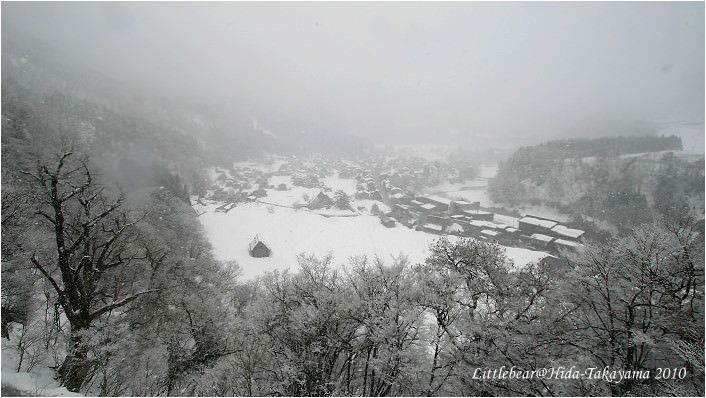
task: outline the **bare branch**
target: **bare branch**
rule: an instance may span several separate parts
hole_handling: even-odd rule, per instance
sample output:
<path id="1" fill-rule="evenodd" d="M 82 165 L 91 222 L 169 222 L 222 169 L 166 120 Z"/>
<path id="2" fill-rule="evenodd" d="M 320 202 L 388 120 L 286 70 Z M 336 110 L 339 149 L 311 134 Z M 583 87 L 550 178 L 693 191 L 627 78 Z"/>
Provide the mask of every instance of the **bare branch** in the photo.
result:
<path id="1" fill-rule="evenodd" d="M 114 232 L 113 236 L 103 245 L 103 249 L 100 254 L 96 262 L 99 266 L 103 264 L 110 250 L 115 242 L 124 232 L 128 228 L 136 224 L 145 217 L 141 217 L 140 219 L 127 223 L 121 227 L 118 231 Z"/>
<path id="2" fill-rule="evenodd" d="M 56 170 L 56 175 L 58 176 L 62 168 L 63 168 L 65 159 L 72 155 L 73 153 L 72 151 L 68 151 L 68 152 L 63 153 L 58 163 Z M 47 174 L 49 174 L 48 170 L 47 169 Z M 45 169 L 46 171 L 46 166 Z"/>
<path id="3" fill-rule="evenodd" d="M 62 296 L 63 298 L 64 292 L 59 286 L 55 280 L 45 269 L 39 262 L 35 255 L 34 254 L 31 258 L 32 263 L 34 264 L 36 268 L 40 270 L 40 271 L 45 277 L 52 285 L 61 298 Z"/>
<path id="4" fill-rule="evenodd" d="M 144 294 L 152 293 L 160 291 L 165 289 L 151 289 L 137 293 L 118 302 L 115 302 L 109 305 L 105 306 L 91 314 L 89 317 L 92 321 L 93 320 L 99 317 L 103 314 L 114 309 L 116 309 L 128 304 Z"/>
<path id="5" fill-rule="evenodd" d="M 39 210 L 35 212 L 35 214 L 40 215 L 47 219 L 48 221 L 54 225 L 56 225 L 56 220 L 52 217 L 43 211 Z"/>

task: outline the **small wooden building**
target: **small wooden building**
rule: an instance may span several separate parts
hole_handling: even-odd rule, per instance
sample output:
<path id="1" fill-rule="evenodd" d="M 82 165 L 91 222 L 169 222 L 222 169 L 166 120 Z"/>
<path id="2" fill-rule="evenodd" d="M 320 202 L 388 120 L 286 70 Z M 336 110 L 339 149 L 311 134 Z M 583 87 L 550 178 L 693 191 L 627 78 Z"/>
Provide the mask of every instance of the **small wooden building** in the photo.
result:
<path id="1" fill-rule="evenodd" d="M 249 246 L 249 252 L 252 257 L 259 257 L 257 258 L 265 257 L 269 257 L 271 253 L 271 249 L 256 235 L 252 241 Z"/>
<path id="2" fill-rule="evenodd" d="M 321 190 L 318 195 L 310 202 L 308 207 L 313 210 L 314 209 L 320 209 L 320 208 L 333 206 L 334 203 L 332 199 Z"/>
<path id="3" fill-rule="evenodd" d="M 382 225 L 388 228 L 391 228 L 396 226 L 394 219 L 384 215 L 383 214 L 380 218 Z"/>

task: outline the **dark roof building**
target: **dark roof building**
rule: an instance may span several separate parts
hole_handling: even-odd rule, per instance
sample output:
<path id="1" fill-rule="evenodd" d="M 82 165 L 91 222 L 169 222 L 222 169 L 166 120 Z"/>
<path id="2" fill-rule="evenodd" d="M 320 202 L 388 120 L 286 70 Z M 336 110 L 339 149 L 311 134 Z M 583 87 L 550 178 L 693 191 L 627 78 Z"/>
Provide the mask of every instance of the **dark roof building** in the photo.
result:
<path id="1" fill-rule="evenodd" d="M 395 221 L 391 218 L 383 215 L 380 218 L 382 225 L 388 228 L 391 228 L 396 226 L 396 225 Z"/>
<path id="2" fill-rule="evenodd" d="M 334 203 L 332 199 L 321 190 L 318 195 L 310 202 L 308 207 L 311 209 L 320 209 L 320 208 L 333 206 Z"/>
<path id="3" fill-rule="evenodd" d="M 558 224 L 558 222 L 551 220 L 537 217 L 533 216 L 525 216 L 519 220 L 519 229 L 528 235 L 536 233 L 545 234 L 549 233 L 550 230 Z"/>
<path id="4" fill-rule="evenodd" d="M 257 258 L 265 257 L 269 257 L 271 253 L 271 249 L 256 235 L 252 241 L 249 246 L 249 252 L 252 257 L 259 257 Z"/>

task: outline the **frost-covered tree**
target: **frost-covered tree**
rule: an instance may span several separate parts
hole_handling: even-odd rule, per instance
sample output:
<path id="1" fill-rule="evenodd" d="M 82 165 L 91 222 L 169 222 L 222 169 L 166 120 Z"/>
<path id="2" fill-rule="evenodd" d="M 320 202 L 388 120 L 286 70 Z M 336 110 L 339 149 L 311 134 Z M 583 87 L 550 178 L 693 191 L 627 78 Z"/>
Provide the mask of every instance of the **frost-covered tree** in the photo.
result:
<path id="1" fill-rule="evenodd" d="M 345 310 L 359 325 L 338 382 L 338 393 L 345 395 L 381 396 L 414 395 L 419 391 L 419 369 L 421 363 L 425 363 L 426 346 L 421 328 L 423 321 L 423 309 L 417 305 L 417 294 L 412 287 L 414 282 L 412 273 L 404 257 L 395 258 L 392 265 L 385 265 L 381 258 L 377 258 L 371 262 L 364 257 L 351 259 L 351 269 L 347 271 L 350 296 Z"/>
<path id="2" fill-rule="evenodd" d="M 337 190 L 334 195 L 334 203 L 336 207 L 343 210 L 347 210 L 352 209 L 348 195 L 342 190 Z"/>
<path id="3" fill-rule="evenodd" d="M 477 369 L 515 366 L 519 369 L 534 369 L 550 364 L 551 352 L 547 348 L 563 312 L 552 292 L 557 289 L 557 275 L 545 264 L 531 264 L 517 270 L 499 245 L 470 239 L 449 240 L 441 237 L 431 248 L 430 254 L 424 263 L 415 267 L 419 297 L 418 301 L 434 321 L 430 326 L 430 360 L 422 370 L 426 378 L 424 393 L 429 396 L 459 394 L 474 396 L 483 395 L 534 395 L 551 394 L 554 389 L 538 379 L 510 380 L 476 380 L 473 376 Z"/>
<path id="4" fill-rule="evenodd" d="M 36 278 L 26 266 L 26 262 L 24 242 L 21 231 L 24 227 L 26 215 L 24 192 L 18 189 L 14 176 L 7 169 L 3 169 L 2 204 L 2 291 L 2 337 L 10 338 L 10 330 L 13 323 L 25 326 L 28 322 L 30 313 L 34 303 L 32 299 L 33 291 L 32 286 Z"/>
<path id="5" fill-rule="evenodd" d="M 604 393 L 648 395 L 667 393 L 678 395 L 703 395 L 704 371 L 704 245 L 703 230 L 689 213 L 636 228 L 630 236 L 614 240 L 608 246 L 589 246 L 585 254 L 574 257 L 572 263 L 574 269 L 567 292 L 567 301 L 576 305 L 572 343 L 602 366 L 630 370 L 656 370 L 656 368 L 686 368 L 685 377 L 674 380 L 625 381 L 608 385 Z"/>
<path id="6" fill-rule="evenodd" d="M 83 336 L 97 320 L 103 316 L 128 304 L 142 295 L 156 291 L 145 284 L 131 279 L 140 264 L 148 260 L 143 250 L 135 244 L 137 237 L 133 228 L 140 219 L 133 219 L 122 209 L 123 197 L 113 195 L 101 184 L 90 170 L 87 159 L 79 159 L 70 151 L 61 154 L 55 163 L 39 162 L 34 171 L 22 171 L 36 194 L 36 199 L 25 203 L 37 216 L 42 226 L 48 228 L 54 242 L 48 249 L 31 253 L 30 262 L 51 285 L 56 293 L 57 300 L 70 324 L 71 330 L 71 347 L 59 371 L 63 384 L 71 391 L 78 391 L 92 368 L 83 342 Z"/>

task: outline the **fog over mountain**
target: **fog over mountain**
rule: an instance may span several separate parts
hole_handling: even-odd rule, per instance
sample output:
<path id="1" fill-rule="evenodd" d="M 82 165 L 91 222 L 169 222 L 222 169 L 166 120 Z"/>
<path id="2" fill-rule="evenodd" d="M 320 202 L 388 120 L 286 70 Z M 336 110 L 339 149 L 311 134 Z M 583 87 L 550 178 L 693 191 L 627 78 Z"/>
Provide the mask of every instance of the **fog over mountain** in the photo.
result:
<path id="1" fill-rule="evenodd" d="M 528 144 L 552 138 L 669 132 L 671 124 L 690 125 L 703 132 L 704 108 L 704 3 L 695 3 L 321 3 L 30 3 L 2 3 L 2 27 L 20 29 L 108 76 L 163 96 L 219 106 L 227 113 L 254 118 L 258 125 L 279 136 L 304 131 L 332 134 L 348 133 L 381 143 L 456 143 L 503 146 Z"/>
<path id="2" fill-rule="evenodd" d="M 0 396 L 289 396 L 414 397 L 449 396 L 704 396 L 704 277 L 705 153 L 704 2 L 6 2 L 1 2 L 0 229 Z"/>

